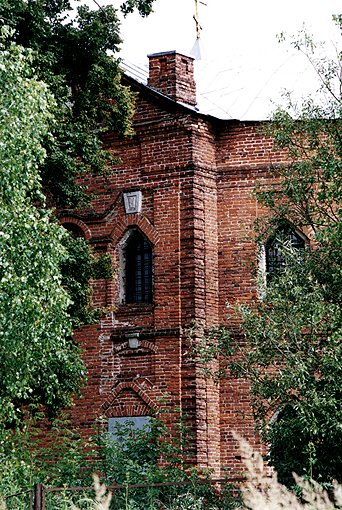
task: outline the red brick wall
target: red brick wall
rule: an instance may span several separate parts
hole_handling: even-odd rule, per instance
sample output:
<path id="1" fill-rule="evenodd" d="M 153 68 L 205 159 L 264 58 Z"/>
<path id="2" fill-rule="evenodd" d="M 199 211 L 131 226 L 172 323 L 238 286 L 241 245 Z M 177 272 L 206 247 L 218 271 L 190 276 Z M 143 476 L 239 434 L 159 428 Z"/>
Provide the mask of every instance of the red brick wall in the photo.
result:
<path id="1" fill-rule="evenodd" d="M 192 57 L 180 54 L 174 51 L 166 52 L 149 55 L 149 77 L 148 82 L 149 86 L 159 91 L 177 101 L 192 105 L 196 105 L 196 84 L 194 78 L 194 58 Z"/>
<path id="2" fill-rule="evenodd" d="M 273 153 L 271 140 L 263 133 L 261 124 L 217 121 L 163 99 L 137 84 L 139 93 L 134 121 L 135 134 L 131 139 L 123 140 L 113 133 L 106 137 L 105 144 L 120 160 L 106 177 L 89 178 L 86 183 L 95 196 L 88 210 L 78 212 L 79 224 L 86 225 L 87 237 L 98 252 L 110 252 L 117 271 L 113 281 L 95 281 L 93 299 L 95 304 L 108 308 L 100 324 L 85 328 L 75 335 L 83 347 L 84 359 L 88 368 L 88 383 L 75 407 L 74 417 L 88 431 L 96 416 L 145 416 L 158 407 L 161 397 L 167 397 L 165 420 L 171 427 L 176 417 L 175 408 L 179 406 L 187 415 L 194 434 L 191 452 L 192 460 L 203 466 L 213 467 L 219 475 L 221 466 L 232 469 L 235 474 L 241 467 L 238 450 L 230 432 L 235 430 L 255 443 L 254 428 L 247 384 L 241 380 L 230 380 L 216 384 L 203 378 L 200 364 L 191 360 L 186 329 L 194 320 L 201 328 L 227 323 L 226 301 L 233 305 L 237 300 L 249 301 L 256 298 L 256 285 L 253 273 L 258 254 L 253 239 L 253 222 L 261 212 L 252 192 L 257 180 L 269 182 L 269 165 L 284 162 L 284 154 Z M 153 304 L 127 305 L 120 302 L 120 242 L 130 227 L 139 228 L 153 245 L 154 285 Z M 142 193 L 142 211 L 136 214 L 125 214 L 122 192 L 139 189 Z M 128 348 L 127 334 L 131 332 L 139 332 L 139 349 Z"/>

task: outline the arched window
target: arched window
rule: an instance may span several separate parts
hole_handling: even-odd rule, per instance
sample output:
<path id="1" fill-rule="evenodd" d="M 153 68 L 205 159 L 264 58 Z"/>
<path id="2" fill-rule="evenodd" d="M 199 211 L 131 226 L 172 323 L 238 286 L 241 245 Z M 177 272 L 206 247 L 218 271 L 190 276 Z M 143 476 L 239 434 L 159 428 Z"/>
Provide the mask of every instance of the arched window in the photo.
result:
<path id="1" fill-rule="evenodd" d="M 124 247 L 124 270 L 125 300 L 126 303 L 152 303 L 152 246 L 145 236 L 139 230 L 133 230 L 129 236 Z"/>
<path id="2" fill-rule="evenodd" d="M 71 223 L 63 223 L 63 227 L 70 232 L 70 236 L 71 235 L 73 239 L 82 238 L 86 237 L 85 236 L 83 231 L 81 227 L 80 228 L 77 224 Z"/>
<path id="3" fill-rule="evenodd" d="M 284 252 L 281 245 L 288 244 L 292 248 L 301 251 L 305 249 L 305 241 L 303 237 L 289 225 L 277 229 L 275 233 L 267 242 L 265 246 L 266 277 L 268 283 L 270 282 L 275 275 L 279 274 L 286 264 Z"/>

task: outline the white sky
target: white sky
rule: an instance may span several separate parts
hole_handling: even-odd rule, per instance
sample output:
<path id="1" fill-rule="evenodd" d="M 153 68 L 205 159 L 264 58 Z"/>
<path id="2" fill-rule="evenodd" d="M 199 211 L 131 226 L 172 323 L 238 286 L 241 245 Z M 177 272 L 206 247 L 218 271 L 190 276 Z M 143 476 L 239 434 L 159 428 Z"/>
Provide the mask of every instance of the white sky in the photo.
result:
<path id="1" fill-rule="evenodd" d="M 314 34 L 315 40 L 325 41 L 327 45 L 326 53 L 334 55 L 337 45 L 341 49 L 341 35 L 332 21 L 332 15 L 342 12 L 342 0 L 203 0 L 207 5 L 199 4 L 199 17 L 202 28 L 200 43 L 202 58 L 195 63 L 199 105 L 201 110 L 226 118 L 235 118 L 251 120 L 267 118 L 274 107 L 274 103 L 280 103 L 282 89 L 293 90 L 297 96 L 304 96 L 309 91 L 317 90 L 317 83 L 315 75 L 298 52 L 285 43 L 279 44 L 276 35 L 282 32 L 290 35 L 298 32 L 305 25 L 310 33 Z M 136 14 L 130 15 L 122 22 L 122 36 L 124 41 L 121 53 L 121 58 L 141 67 L 148 66 L 147 54 L 163 51 L 174 50 L 189 54 L 196 39 L 195 23 L 193 17 L 195 10 L 195 0 L 155 0 L 154 13 L 145 19 Z M 111 4 L 118 8 L 123 0 L 96 0 L 99 5 Z M 94 0 L 86 0 L 89 6 L 97 8 Z"/>

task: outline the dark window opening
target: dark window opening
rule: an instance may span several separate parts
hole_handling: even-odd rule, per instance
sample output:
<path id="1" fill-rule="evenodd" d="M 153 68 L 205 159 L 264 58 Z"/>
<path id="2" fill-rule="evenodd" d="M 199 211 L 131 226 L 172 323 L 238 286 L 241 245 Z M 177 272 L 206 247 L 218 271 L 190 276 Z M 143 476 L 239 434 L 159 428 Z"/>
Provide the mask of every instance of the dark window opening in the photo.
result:
<path id="1" fill-rule="evenodd" d="M 83 230 L 77 225 L 72 223 L 64 223 L 63 226 L 67 230 L 68 230 L 70 234 L 73 239 L 81 238 L 85 238 Z"/>
<path id="2" fill-rule="evenodd" d="M 125 265 L 126 303 L 152 303 L 152 247 L 148 240 L 138 231 L 133 231 L 128 240 L 125 247 Z"/>
<path id="3" fill-rule="evenodd" d="M 286 262 L 284 252 L 281 246 L 285 243 L 289 244 L 291 248 L 300 251 L 304 250 L 305 246 L 305 241 L 292 227 L 286 227 L 277 230 L 276 234 L 269 240 L 265 247 L 266 263 L 266 270 L 267 282 L 271 281 L 273 277 L 280 273 L 285 268 Z"/>

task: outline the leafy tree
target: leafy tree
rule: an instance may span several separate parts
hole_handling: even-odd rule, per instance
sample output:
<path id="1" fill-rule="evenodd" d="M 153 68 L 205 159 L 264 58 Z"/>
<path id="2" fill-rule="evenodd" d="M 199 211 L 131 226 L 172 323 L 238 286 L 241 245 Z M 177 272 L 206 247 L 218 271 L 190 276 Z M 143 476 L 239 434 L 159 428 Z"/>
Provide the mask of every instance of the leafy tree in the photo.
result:
<path id="1" fill-rule="evenodd" d="M 228 510 L 240 507 L 237 487 L 227 480 L 219 485 L 211 483 L 211 472 L 186 463 L 184 452 L 188 446 L 189 432 L 185 420 L 180 417 L 176 424 L 177 430 L 173 435 L 159 417 L 151 418 L 149 426 L 137 430 L 129 419 L 115 427 L 115 438 L 104 431 L 101 423 L 93 436 L 85 443 L 78 430 L 71 427 L 66 415 L 54 421 L 53 427 L 47 433 L 47 440 L 43 447 L 39 442 L 39 430 L 30 428 L 25 434 L 12 436 L 7 442 L 4 451 L 0 450 L 1 473 L 0 480 L 0 498 L 8 496 L 8 507 L 19 510 L 28 508 L 28 499 L 27 489 L 31 489 L 33 484 L 38 482 L 50 487 L 64 487 L 65 491 L 46 493 L 46 509 L 75 508 L 89 508 L 86 504 L 93 496 L 86 488 L 92 486 L 92 473 L 100 473 L 101 480 L 110 490 L 112 485 L 122 486 L 113 490 L 111 509 L 133 508 L 139 510 L 164 508 L 169 510 L 182 508 Z M 74 492 L 67 489 L 75 486 L 86 490 Z"/>
<path id="2" fill-rule="evenodd" d="M 113 57 L 121 44 L 117 11 L 112 7 L 104 7 L 94 11 L 83 5 L 79 6 L 75 19 L 70 18 L 71 8 L 69 0 L 1 0 L 0 5 L 0 25 L 9 25 L 13 30 L 7 44 L 12 41 L 32 50 L 32 63 L 38 77 L 47 84 L 55 99 L 52 109 L 54 122 L 50 123 L 49 132 L 42 141 L 47 156 L 39 164 L 44 193 L 50 206 L 69 209 L 84 205 L 89 199 L 84 186 L 79 185 L 78 177 L 87 173 L 105 172 L 115 162 L 108 152 L 102 149 L 102 135 L 109 130 L 118 131 L 122 136 L 131 134 L 131 122 L 134 105 L 134 97 L 128 88 L 122 85 L 118 59 Z M 74 327 L 92 322 L 98 318 L 99 312 L 90 307 L 91 290 L 89 280 L 91 276 L 97 278 L 103 276 L 84 240 L 71 238 L 64 241 L 68 251 L 68 255 L 62 265 L 63 281 L 71 296 L 73 304 L 69 308 Z M 136 9 L 145 17 L 151 11 L 153 0 L 130 0 L 122 4 L 122 10 L 126 14 Z M 109 276 L 107 263 L 105 277 Z"/>
<path id="3" fill-rule="evenodd" d="M 107 50 L 115 51 L 120 43 L 118 18 L 112 7 L 93 12 L 82 6 L 75 21 L 68 21 L 66 16 L 70 7 L 69 0 L 1 0 L 0 5 L 0 174 L 0 458 L 6 472 L 18 487 L 23 487 L 23 480 L 33 484 L 32 471 L 24 453 L 30 451 L 27 445 L 20 450 L 22 435 L 27 429 L 27 417 L 31 412 L 39 420 L 43 414 L 54 418 L 60 409 L 71 404 L 71 395 L 77 392 L 85 374 L 79 348 L 72 339 L 72 328 L 97 318 L 98 312 L 89 306 L 89 278 L 108 278 L 111 274 L 110 260 L 105 256 L 95 260 L 83 239 L 75 239 L 59 225 L 48 206 L 74 207 L 86 201 L 85 195 L 75 180 L 81 173 L 103 171 L 111 160 L 102 149 L 101 136 L 108 129 L 117 129 L 122 135 L 130 133 L 130 122 L 133 110 L 133 98 L 127 88 L 121 86 L 118 61 L 108 55 Z M 138 8 L 143 15 L 148 15 L 152 1 L 127 1 L 126 13 Z M 12 488 L 5 480 L 2 487 Z"/>
<path id="4" fill-rule="evenodd" d="M 342 243 L 342 207 L 342 144 L 341 133 L 342 121 L 340 53 L 336 62 L 315 57 L 317 49 L 308 35 L 304 32 L 293 44 L 306 55 L 318 73 L 322 86 L 315 97 L 306 99 L 300 106 L 296 105 L 289 95 L 287 108 L 279 108 L 275 113 L 270 128 L 276 147 L 288 150 L 288 163 L 282 167 L 273 169 L 275 179 L 280 179 L 280 184 L 267 191 L 257 190 L 258 199 L 268 208 L 269 214 L 261 229 L 263 237 L 284 221 L 308 233 L 311 241 L 306 247 L 304 256 L 284 242 L 280 248 L 286 261 L 285 269 L 266 287 L 264 298 L 254 310 L 242 308 L 242 330 L 248 344 L 243 361 L 243 367 L 251 381 L 255 402 L 256 417 L 261 421 L 265 437 L 270 443 L 270 459 L 280 473 L 281 480 L 292 484 L 292 472 L 304 473 L 321 481 L 341 480 L 342 466 L 338 453 L 342 446 L 341 406 L 342 371 L 340 362 L 341 354 L 342 315 L 341 311 L 342 267 L 341 247 Z M 269 424 L 270 412 L 279 412 L 277 419 Z"/>
<path id="5" fill-rule="evenodd" d="M 257 424 L 269 446 L 269 458 L 279 473 L 281 482 L 293 484 L 292 471 L 309 476 L 321 481 L 341 480 L 342 466 L 339 453 L 342 447 L 341 397 L 342 379 L 341 354 L 342 315 L 341 311 L 342 267 L 341 263 L 342 229 L 341 225 L 342 169 L 342 137 L 340 54 L 337 62 L 315 58 L 315 48 L 310 38 L 304 32 L 294 45 L 305 53 L 318 72 L 323 87 L 314 98 L 309 97 L 300 105 L 296 105 L 289 95 L 287 107 L 276 110 L 268 131 L 274 139 L 275 149 L 286 149 L 288 156 L 287 164 L 273 168 L 274 184 L 266 188 L 261 185 L 255 190 L 258 199 L 269 211 L 257 224 L 257 233 L 262 244 L 267 238 L 274 238 L 277 229 L 284 230 L 284 226 L 305 231 L 310 239 L 303 252 L 292 248 L 290 241 L 278 238 L 277 247 L 285 264 L 265 287 L 261 277 L 262 298 L 251 306 L 242 305 L 232 311 L 236 323 L 236 313 L 240 324 L 239 332 L 220 329 L 212 331 L 206 338 L 206 362 L 220 353 L 227 361 L 228 372 L 247 379 L 251 382 L 252 403 Z"/>
<path id="6" fill-rule="evenodd" d="M 115 439 L 107 434 L 100 434 L 98 438 L 100 455 L 98 466 L 99 472 L 104 473 L 104 481 L 106 485 L 119 484 L 125 488 L 120 491 L 115 491 L 115 497 L 113 503 L 113 509 L 129 508 L 144 509 L 162 508 L 173 509 L 189 508 L 200 509 L 208 508 L 228 510 L 238 507 L 238 498 L 233 496 L 233 486 L 227 483 L 218 488 L 210 483 L 211 475 L 210 470 L 201 469 L 186 462 L 186 454 L 190 432 L 184 419 L 180 416 L 176 424 L 176 432 L 172 435 L 165 424 L 158 417 L 150 419 L 149 425 L 141 429 L 135 429 L 132 422 L 128 420 L 123 423 L 117 424 L 114 430 Z M 141 487 L 128 487 L 135 484 L 146 484 Z"/>
<path id="7" fill-rule="evenodd" d="M 21 422 L 23 406 L 44 405 L 50 414 L 55 414 L 58 409 L 70 404 L 71 394 L 78 390 L 80 381 L 84 375 L 84 368 L 79 356 L 79 349 L 72 340 L 70 316 L 67 311 L 70 301 L 61 283 L 60 267 L 67 255 L 63 245 L 67 234 L 45 206 L 38 166 L 43 163 L 45 151 L 42 145 L 43 138 L 49 138 L 49 126 L 52 120 L 51 107 L 53 99 L 45 84 L 37 79 L 32 72 L 32 53 L 13 43 L 5 47 L 1 42 L 0 53 L 0 165 L 1 169 L 0 190 L 0 391 L 1 404 L 0 426 L 15 426 Z"/>
<path id="8" fill-rule="evenodd" d="M 125 15 L 134 11 L 135 7 L 139 11 L 142 16 L 146 16 L 152 12 L 152 7 L 154 0 L 128 0 L 122 4 L 121 9 L 122 11 Z"/>
<path id="9" fill-rule="evenodd" d="M 320 283 L 315 274 L 309 261 L 302 262 L 296 259 L 294 252 L 287 259 L 287 266 L 282 274 L 273 279 L 266 290 L 264 298 L 255 308 L 239 306 L 242 322 L 241 327 L 246 346 L 241 349 L 242 358 L 231 363 L 230 368 L 237 376 L 247 377 L 251 383 L 254 412 L 265 439 L 270 445 L 270 460 L 279 473 L 281 482 L 292 484 L 292 471 L 307 475 L 321 481 L 329 481 L 333 478 L 341 479 L 341 460 L 337 453 L 342 448 L 341 413 L 341 389 L 342 371 L 340 363 L 342 318 L 340 304 L 329 299 L 325 284 Z"/>
<path id="10" fill-rule="evenodd" d="M 12 40 L 35 51 L 33 64 L 39 77 L 48 84 L 56 100 L 54 114 L 57 121 L 51 128 L 54 136 L 46 138 L 44 143 L 47 155 L 41 167 L 44 189 L 59 207 L 75 207 L 87 199 L 81 189 L 75 182 L 75 178 L 85 172 L 102 172 L 111 160 L 109 154 L 102 149 L 101 135 L 108 130 L 114 130 L 124 135 L 131 133 L 130 124 L 133 112 L 133 96 L 129 89 L 120 83 L 119 60 L 112 55 L 118 51 L 121 41 L 119 33 L 119 22 L 117 11 L 111 6 L 103 7 L 93 11 L 83 5 L 79 6 L 75 20 L 70 18 L 71 8 L 69 0 L 3 0 L 0 4 L 0 22 L 14 28 Z M 153 0 L 130 0 L 122 5 L 122 9 L 127 13 L 137 8 L 142 15 L 147 15 L 151 10 Z"/>

